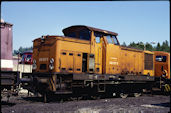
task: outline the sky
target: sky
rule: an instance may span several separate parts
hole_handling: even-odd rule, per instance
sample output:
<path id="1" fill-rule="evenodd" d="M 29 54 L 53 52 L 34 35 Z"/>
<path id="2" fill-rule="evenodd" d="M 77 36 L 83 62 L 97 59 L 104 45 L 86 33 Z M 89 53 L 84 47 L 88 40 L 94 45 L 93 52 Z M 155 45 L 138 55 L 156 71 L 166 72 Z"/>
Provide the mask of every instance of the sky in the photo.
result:
<path id="1" fill-rule="evenodd" d="M 78 1 L 80 2 L 72 1 L 65 2 L 60 1 L 52 2 L 33 2 L 1 2 L 1 18 L 6 22 L 13 23 L 13 50 L 18 50 L 20 46 L 25 47 L 31 47 L 33 44 L 33 40 L 44 35 L 63 35 L 62 30 L 63 29 L 73 25 L 87 25 L 93 27 L 115 32 L 118 33 L 118 39 L 121 45 L 124 41 L 128 45 L 129 43 L 134 41 L 135 43 L 139 42 L 148 43 L 154 42 L 162 44 L 162 42 L 166 40 L 170 42 L 170 8 L 169 1 L 102 1 L 92 1 L 94 2 L 88 1 Z M 156 44 L 152 45 L 156 47 Z"/>

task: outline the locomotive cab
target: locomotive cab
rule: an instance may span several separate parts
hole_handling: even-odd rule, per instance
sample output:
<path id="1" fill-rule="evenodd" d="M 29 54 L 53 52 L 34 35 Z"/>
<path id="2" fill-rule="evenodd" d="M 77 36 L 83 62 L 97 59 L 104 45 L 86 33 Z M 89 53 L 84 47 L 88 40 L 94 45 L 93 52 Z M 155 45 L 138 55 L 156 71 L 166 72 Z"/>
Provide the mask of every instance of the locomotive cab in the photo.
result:
<path id="1" fill-rule="evenodd" d="M 155 71 L 155 76 L 158 77 L 162 77 L 162 74 L 164 78 L 170 79 L 170 53 L 165 52 L 161 51 L 154 51 L 155 59 L 155 68 L 156 66 Z"/>
<path id="2" fill-rule="evenodd" d="M 115 68 L 113 67 L 108 65 L 115 65 L 116 68 L 118 64 L 119 45 L 119 41 L 118 41 L 116 36 L 118 35 L 117 33 L 104 30 L 91 27 L 87 26 L 72 26 L 63 30 L 64 35 L 70 37 L 82 39 L 90 41 L 90 53 L 88 53 L 87 63 L 88 65 L 87 67 L 88 73 L 107 74 L 117 74 L 119 73 L 119 69 L 117 67 L 117 71 L 114 71 L 110 68 Z M 109 57 L 112 57 L 108 54 L 113 53 L 114 53 L 113 56 L 112 55 L 114 61 L 110 61 Z M 110 64 L 107 63 L 110 62 Z M 116 45 L 118 46 L 115 46 Z M 109 48 L 111 49 L 108 49 Z M 118 61 L 115 61 L 116 60 Z"/>

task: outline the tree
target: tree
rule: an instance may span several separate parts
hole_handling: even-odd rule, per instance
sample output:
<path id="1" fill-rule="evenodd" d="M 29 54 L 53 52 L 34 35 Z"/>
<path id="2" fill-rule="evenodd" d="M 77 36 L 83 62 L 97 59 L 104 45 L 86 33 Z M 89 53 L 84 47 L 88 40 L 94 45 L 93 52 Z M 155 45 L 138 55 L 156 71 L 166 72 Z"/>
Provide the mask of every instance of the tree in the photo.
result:
<path id="1" fill-rule="evenodd" d="M 169 52 L 170 50 L 170 46 L 169 48 L 168 41 L 166 39 L 164 43 L 163 41 L 161 48 L 161 51 L 164 51 Z"/>
<path id="2" fill-rule="evenodd" d="M 21 47 L 17 50 L 15 50 L 13 51 L 13 55 L 17 55 L 18 53 L 22 53 L 26 51 L 32 51 L 33 49 L 32 45 L 31 47 L 24 47 L 26 48 Z"/>
<path id="3" fill-rule="evenodd" d="M 153 51 L 163 51 L 171 53 L 170 52 L 170 46 L 167 40 L 163 42 L 161 46 L 159 42 L 158 41 L 157 46 L 153 47 L 151 43 L 146 42 L 145 46 L 143 42 L 142 42 L 134 43 L 136 42 L 132 42 L 127 46 L 130 47 L 138 49 L 144 50 L 144 45 L 146 48 L 146 50 Z"/>
<path id="4" fill-rule="evenodd" d="M 125 47 L 127 46 L 125 42 L 123 42 L 122 46 L 126 46 Z"/>
<path id="5" fill-rule="evenodd" d="M 146 46 L 146 50 L 153 51 L 153 48 L 151 44 L 147 42 L 145 45 Z"/>
<path id="6" fill-rule="evenodd" d="M 138 42 L 137 44 L 137 48 L 143 50 L 144 50 L 144 43 L 142 42 Z"/>
<path id="7" fill-rule="evenodd" d="M 158 41 L 156 48 L 155 49 L 156 51 L 160 51 L 161 49 L 160 43 Z"/>
<path id="8" fill-rule="evenodd" d="M 129 47 L 133 47 L 136 48 L 138 46 L 133 42 L 129 44 Z"/>

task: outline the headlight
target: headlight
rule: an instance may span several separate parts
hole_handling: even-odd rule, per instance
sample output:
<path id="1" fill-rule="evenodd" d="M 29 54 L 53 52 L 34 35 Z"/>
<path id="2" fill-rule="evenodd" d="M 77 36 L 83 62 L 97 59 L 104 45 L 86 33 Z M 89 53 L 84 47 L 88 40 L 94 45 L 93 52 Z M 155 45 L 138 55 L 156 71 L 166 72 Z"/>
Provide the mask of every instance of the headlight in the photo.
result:
<path id="1" fill-rule="evenodd" d="M 50 60 L 51 65 L 53 62 L 54 64 L 54 59 L 52 57 Z"/>
<path id="2" fill-rule="evenodd" d="M 34 71 L 37 67 L 37 65 L 36 64 L 32 64 L 32 68 Z"/>
<path id="3" fill-rule="evenodd" d="M 49 68 L 50 70 L 54 69 L 54 65 L 53 64 L 49 64 Z"/>
<path id="4" fill-rule="evenodd" d="M 50 60 L 49 69 L 52 70 L 54 69 L 54 59 L 52 57 Z"/>
<path id="5" fill-rule="evenodd" d="M 35 71 L 37 67 L 36 63 L 36 60 L 34 58 L 32 66 L 33 71 L 34 69 Z"/>
<path id="6" fill-rule="evenodd" d="M 34 64 L 36 64 L 36 60 L 34 58 L 33 63 Z"/>

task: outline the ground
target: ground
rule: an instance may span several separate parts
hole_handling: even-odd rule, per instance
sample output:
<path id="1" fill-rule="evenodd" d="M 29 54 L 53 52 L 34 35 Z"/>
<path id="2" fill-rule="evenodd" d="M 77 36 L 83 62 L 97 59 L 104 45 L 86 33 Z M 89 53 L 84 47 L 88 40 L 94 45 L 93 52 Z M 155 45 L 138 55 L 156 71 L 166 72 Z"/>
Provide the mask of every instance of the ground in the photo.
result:
<path id="1" fill-rule="evenodd" d="M 116 97 L 112 98 L 108 98 L 95 100 L 87 99 L 89 100 L 82 100 L 76 101 L 78 100 L 73 100 L 65 101 L 61 102 L 57 100 L 53 100 L 53 101 L 47 103 L 43 103 L 43 99 L 41 97 L 37 97 L 31 96 L 28 97 L 26 93 L 21 94 L 20 92 L 19 96 L 14 96 L 10 97 L 9 103 L 6 102 L 6 98 L 4 97 L 2 98 L 1 103 L 1 109 L 2 113 L 168 113 L 170 110 L 170 96 L 158 95 L 143 94 L 142 96 L 138 97 L 129 97 L 125 98 L 125 99 Z"/>

